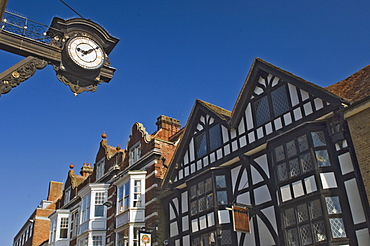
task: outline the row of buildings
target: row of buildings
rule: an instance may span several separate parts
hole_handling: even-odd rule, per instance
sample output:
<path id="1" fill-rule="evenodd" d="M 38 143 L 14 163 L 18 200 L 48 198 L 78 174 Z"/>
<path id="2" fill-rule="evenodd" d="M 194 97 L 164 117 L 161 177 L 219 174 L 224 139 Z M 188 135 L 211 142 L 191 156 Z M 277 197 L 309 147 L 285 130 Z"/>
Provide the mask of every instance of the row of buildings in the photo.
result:
<path id="1" fill-rule="evenodd" d="M 369 227 L 370 171 L 370 65 L 344 80 L 326 88 L 317 86 L 260 59 L 255 59 L 232 112 L 200 100 L 196 101 L 185 127 L 181 128 L 178 120 L 162 115 L 157 120 L 157 130 L 151 135 L 140 122 L 133 125 L 126 149 L 109 146 L 103 133 L 94 165 L 84 164 L 78 175 L 71 166 L 65 183 L 50 182 L 48 199 L 40 204 L 15 237 L 13 246 L 111 246 L 168 245 L 175 246 L 238 245 L 242 246 L 303 245 L 370 245 Z"/>

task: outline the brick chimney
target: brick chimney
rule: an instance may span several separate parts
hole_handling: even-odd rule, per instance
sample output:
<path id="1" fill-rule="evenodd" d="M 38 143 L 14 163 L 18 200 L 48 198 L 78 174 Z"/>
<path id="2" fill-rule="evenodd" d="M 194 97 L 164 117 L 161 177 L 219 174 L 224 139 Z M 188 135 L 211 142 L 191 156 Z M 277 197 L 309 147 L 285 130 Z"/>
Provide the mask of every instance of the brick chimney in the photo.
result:
<path id="1" fill-rule="evenodd" d="M 59 198 L 62 194 L 63 190 L 63 184 L 62 182 L 50 181 L 49 186 L 47 201 L 54 201 Z"/>
<path id="2" fill-rule="evenodd" d="M 162 115 L 157 118 L 156 126 L 157 124 L 158 128 L 158 132 L 160 130 L 162 130 L 162 134 L 161 134 L 164 139 L 168 140 L 169 136 L 170 137 L 180 130 L 181 124 L 180 126 L 179 120 Z"/>
<path id="3" fill-rule="evenodd" d="M 88 163 L 84 163 L 82 168 L 81 169 L 80 174 L 84 177 L 86 178 L 87 177 L 93 172 L 93 167 L 91 167 L 90 163 L 86 164 Z"/>

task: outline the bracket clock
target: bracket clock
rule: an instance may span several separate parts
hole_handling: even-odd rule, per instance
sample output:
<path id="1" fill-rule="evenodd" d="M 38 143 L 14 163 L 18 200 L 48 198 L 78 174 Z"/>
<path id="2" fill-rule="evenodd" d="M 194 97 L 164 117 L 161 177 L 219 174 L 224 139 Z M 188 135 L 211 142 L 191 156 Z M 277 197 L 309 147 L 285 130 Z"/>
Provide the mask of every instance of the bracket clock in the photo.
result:
<path id="1" fill-rule="evenodd" d="M 109 34 L 106 30 L 96 23 L 83 18 L 76 18 L 65 20 L 58 17 L 53 18 L 51 25 L 49 27 L 43 26 L 37 23 L 33 26 L 32 21 L 26 20 L 22 21 L 23 17 L 15 15 L 6 11 L 0 27 L 0 49 L 26 57 L 21 61 L 0 74 L 0 95 L 8 93 L 10 90 L 29 78 L 39 69 L 43 69 L 48 64 L 52 65 L 56 73 L 57 79 L 69 86 L 72 92 L 76 95 L 85 91 L 95 92 L 98 85 L 104 82 L 108 83 L 111 80 L 116 69 L 110 66 L 109 55 L 119 40 Z"/>

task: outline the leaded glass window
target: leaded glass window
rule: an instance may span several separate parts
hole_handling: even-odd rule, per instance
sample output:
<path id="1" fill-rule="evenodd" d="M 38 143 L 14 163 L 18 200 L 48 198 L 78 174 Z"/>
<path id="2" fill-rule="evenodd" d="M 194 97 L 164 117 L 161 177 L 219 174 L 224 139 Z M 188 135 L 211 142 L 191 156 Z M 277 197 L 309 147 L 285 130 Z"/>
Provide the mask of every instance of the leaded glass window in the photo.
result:
<path id="1" fill-rule="evenodd" d="M 326 205 L 327 205 L 327 209 L 329 214 L 341 214 L 342 212 L 338 196 L 334 196 L 332 197 L 325 197 Z"/>
<path id="2" fill-rule="evenodd" d="M 197 152 L 197 156 L 200 157 L 206 154 L 207 152 L 207 146 L 206 133 L 204 132 L 196 136 L 196 144 Z"/>
<path id="3" fill-rule="evenodd" d="M 329 219 L 333 238 L 337 238 L 346 237 L 345 227 L 344 226 L 343 219 L 341 218 L 331 218 L 333 219 Z"/>
<path id="4" fill-rule="evenodd" d="M 218 124 L 209 129 L 210 145 L 210 151 L 212 151 L 216 149 L 222 145 L 222 141 L 220 125 Z"/>
<path id="5" fill-rule="evenodd" d="M 316 160 L 317 158 L 318 167 L 326 167 L 331 165 L 330 163 L 329 156 L 327 150 L 317 150 L 316 152 L 315 150 Z"/>
<path id="6" fill-rule="evenodd" d="M 271 119 L 268 98 L 267 96 L 264 96 L 254 102 L 254 108 L 256 116 L 256 120 L 257 126 L 259 126 L 267 122 Z"/>
<path id="7" fill-rule="evenodd" d="M 205 130 L 197 135 L 195 138 L 195 144 L 197 157 L 199 158 L 207 154 L 208 152 L 213 151 L 218 148 L 222 145 L 222 137 L 220 124 L 215 124 L 209 127 L 211 128 L 205 128 Z"/>
<path id="8" fill-rule="evenodd" d="M 281 86 L 275 90 L 271 92 L 271 96 L 273 107 L 274 116 L 276 117 L 280 115 L 281 115 L 289 110 L 289 105 L 288 98 L 285 86 Z"/>
<path id="9" fill-rule="evenodd" d="M 225 191 L 217 191 L 217 197 L 218 205 L 224 205 L 228 204 L 227 193 L 226 189 Z"/>

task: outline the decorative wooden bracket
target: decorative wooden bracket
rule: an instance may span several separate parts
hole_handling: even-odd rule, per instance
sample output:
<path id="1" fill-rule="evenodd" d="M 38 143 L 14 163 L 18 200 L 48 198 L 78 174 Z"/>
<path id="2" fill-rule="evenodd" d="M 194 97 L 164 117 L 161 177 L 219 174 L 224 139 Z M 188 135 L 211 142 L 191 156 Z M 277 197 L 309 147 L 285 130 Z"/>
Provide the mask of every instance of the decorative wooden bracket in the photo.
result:
<path id="1" fill-rule="evenodd" d="M 43 69 L 48 63 L 47 61 L 31 56 L 29 56 L 24 59 L 0 74 L 0 96 L 9 92 L 10 90 L 34 75 L 37 69 Z"/>

